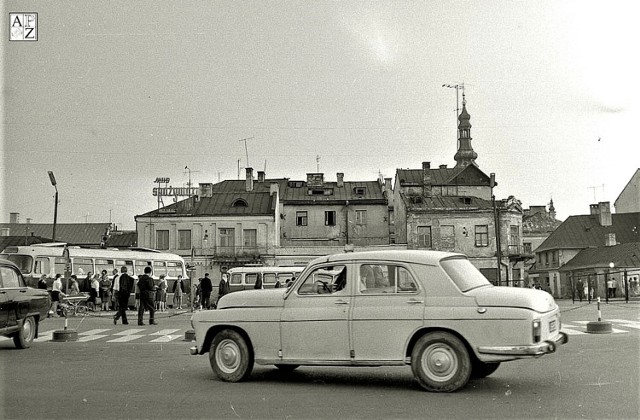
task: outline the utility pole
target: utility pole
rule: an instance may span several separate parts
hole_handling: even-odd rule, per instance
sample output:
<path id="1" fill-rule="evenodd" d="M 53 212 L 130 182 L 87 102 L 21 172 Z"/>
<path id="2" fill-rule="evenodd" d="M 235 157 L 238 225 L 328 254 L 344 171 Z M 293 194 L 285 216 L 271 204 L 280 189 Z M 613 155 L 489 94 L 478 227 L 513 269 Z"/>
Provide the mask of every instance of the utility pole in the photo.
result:
<path id="1" fill-rule="evenodd" d="M 55 189 L 55 200 L 54 215 L 53 228 L 52 237 L 52 241 L 55 242 L 56 234 L 57 217 L 58 205 L 59 199 L 58 201 L 58 196 L 57 183 L 54 175 L 52 171 L 48 171 L 49 178 L 52 185 Z"/>
<path id="2" fill-rule="evenodd" d="M 456 130 L 457 146 L 459 149 L 458 126 L 458 118 L 460 113 L 459 102 L 459 92 L 461 89 L 464 96 L 464 83 L 457 83 L 455 84 L 443 84 L 442 87 L 451 88 L 456 90 L 456 112 L 455 117 L 456 121 L 455 126 Z"/>

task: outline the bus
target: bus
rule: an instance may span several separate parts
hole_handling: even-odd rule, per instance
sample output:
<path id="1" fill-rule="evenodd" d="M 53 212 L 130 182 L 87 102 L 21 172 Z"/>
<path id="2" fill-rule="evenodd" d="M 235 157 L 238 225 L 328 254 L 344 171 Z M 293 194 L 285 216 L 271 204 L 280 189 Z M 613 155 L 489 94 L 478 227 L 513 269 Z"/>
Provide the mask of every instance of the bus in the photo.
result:
<path id="1" fill-rule="evenodd" d="M 117 269 L 120 273 L 121 267 L 126 266 L 128 274 L 137 282 L 137 276 L 143 274 L 145 267 L 152 266 L 152 276 L 157 285 L 160 275 L 165 274 L 168 286 L 167 291 L 167 301 L 169 306 L 173 300 L 173 285 L 177 279 L 178 275 L 182 275 L 186 294 L 190 296 L 191 284 L 185 262 L 180 256 L 151 249 L 141 248 L 134 248 L 123 250 L 115 248 L 89 248 L 77 246 L 69 246 L 65 243 L 44 243 L 27 246 L 11 246 L 4 249 L 0 254 L 0 258 L 8 259 L 19 267 L 28 286 L 37 288 L 37 282 L 42 275 L 46 275 L 49 289 L 57 274 L 64 276 L 66 271 L 76 275 L 80 285 L 89 274 L 101 273 L 104 269 L 113 280 L 113 270 Z M 132 293 L 131 300 L 135 298 Z M 62 287 L 66 287 L 65 281 Z"/>
<path id="2" fill-rule="evenodd" d="M 236 267 L 232 268 L 227 271 L 229 284 L 231 292 L 237 291 L 254 289 L 258 276 L 262 276 L 263 288 L 274 288 L 278 281 L 281 287 L 286 288 L 288 282 L 294 278 L 298 277 L 300 273 L 304 270 L 305 266 L 246 266 L 244 267 Z"/>

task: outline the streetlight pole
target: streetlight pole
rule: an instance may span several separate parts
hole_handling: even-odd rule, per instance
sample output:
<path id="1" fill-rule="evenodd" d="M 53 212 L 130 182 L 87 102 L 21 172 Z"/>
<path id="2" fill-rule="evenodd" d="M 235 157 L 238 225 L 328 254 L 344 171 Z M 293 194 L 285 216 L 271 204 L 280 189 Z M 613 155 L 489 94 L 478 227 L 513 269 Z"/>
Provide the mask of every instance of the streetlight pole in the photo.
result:
<path id="1" fill-rule="evenodd" d="M 54 215 L 53 228 L 52 237 L 52 241 L 55 242 L 56 236 L 57 215 L 58 205 L 58 196 L 57 183 L 54 175 L 52 171 L 48 171 L 48 173 L 52 186 L 54 186 L 55 190 L 55 200 Z"/>

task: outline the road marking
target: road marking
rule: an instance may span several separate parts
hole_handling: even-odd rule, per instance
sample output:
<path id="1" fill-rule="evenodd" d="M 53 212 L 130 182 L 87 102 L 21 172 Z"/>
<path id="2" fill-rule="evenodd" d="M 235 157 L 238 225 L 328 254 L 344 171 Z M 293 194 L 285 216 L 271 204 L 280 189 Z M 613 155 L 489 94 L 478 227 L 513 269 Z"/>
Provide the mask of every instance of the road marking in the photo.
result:
<path id="1" fill-rule="evenodd" d="M 609 321 L 613 322 L 611 323 L 621 324 L 620 326 L 627 328 L 640 329 L 640 322 L 638 321 L 634 321 L 615 319 L 613 319 Z"/>
<path id="2" fill-rule="evenodd" d="M 162 336 L 150 341 L 150 342 L 155 343 L 166 343 L 177 339 L 181 337 L 180 335 L 165 335 L 163 336 Z"/>
<path id="3" fill-rule="evenodd" d="M 562 328 L 561 331 L 564 332 L 569 335 L 577 335 L 586 334 L 586 332 L 571 328 L 568 328 L 565 323 Z"/>
<path id="4" fill-rule="evenodd" d="M 158 335 L 162 336 L 169 335 L 179 330 L 180 329 L 167 329 L 163 330 L 160 330 L 160 331 L 149 334 L 150 335 Z"/>
<path id="5" fill-rule="evenodd" d="M 38 334 L 38 338 L 36 339 L 34 339 L 34 341 L 39 342 L 48 341 L 52 340 L 53 334 L 53 330 L 52 330 L 50 331 L 49 331 L 41 333 Z"/>
<path id="6" fill-rule="evenodd" d="M 106 342 L 113 343 L 119 343 L 132 341 L 141 338 L 145 337 L 147 335 L 138 335 L 132 334 L 130 335 L 125 335 L 121 337 L 115 339 L 109 340 Z"/>
<path id="7" fill-rule="evenodd" d="M 589 334 L 586 330 L 586 326 L 590 321 L 571 321 L 575 323 L 583 324 L 583 326 L 575 326 L 568 323 L 563 323 L 562 330 L 563 331 L 570 335 Z M 629 331 L 615 328 L 612 327 L 612 333 L 629 333 Z M 578 329 L 575 328 L 580 328 Z"/>
<path id="8" fill-rule="evenodd" d="M 78 332 L 78 335 L 85 335 L 83 336 L 92 335 L 98 335 L 105 332 L 112 330 L 110 329 L 92 329 L 94 330 L 90 330 L 82 332 Z"/>
<path id="9" fill-rule="evenodd" d="M 80 342 L 86 342 L 95 340 L 109 336 L 107 335 L 103 335 L 93 334 L 91 335 L 85 335 L 81 337 L 79 337 L 77 341 Z"/>
<path id="10" fill-rule="evenodd" d="M 140 333 L 141 332 L 145 331 L 145 329 L 138 329 L 132 328 L 134 329 L 129 329 L 115 333 L 112 335 L 117 335 L 126 336 Z"/>

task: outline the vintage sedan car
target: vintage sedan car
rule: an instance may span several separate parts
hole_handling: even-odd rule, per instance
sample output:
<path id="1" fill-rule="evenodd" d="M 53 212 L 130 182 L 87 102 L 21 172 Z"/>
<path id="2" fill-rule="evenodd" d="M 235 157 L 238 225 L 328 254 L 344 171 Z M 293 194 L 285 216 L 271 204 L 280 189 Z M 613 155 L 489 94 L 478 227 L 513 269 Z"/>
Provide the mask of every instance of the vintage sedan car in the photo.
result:
<path id="1" fill-rule="evenodd" d="M 201 311 L 194 314 L 191 321 L 196 337 L 196 346 L 190 350 L 193 355 L 209 353 L 210 364 L 216 376 L 224 381 L 236 382 L 248 378 L 254 364 L 273 365 L 284 370 L 292 370 L 301 365 L 342 366 L 410 366 L 419 384 L 428 391 L 451 392 L 464 387 L 471 377 L 484 377 L 494 372 L 502 362 L 526 358 L 534 358 L 555 352 L 558 346 L 567 342 L 567 335 L 561 332 L 559 308 L 550 294 L 540 290 L 494 286 L 461 254 L 432 251 L 385 251 L 343 253 L 314 259 L 290 288 L 231 293 L 220 299 L 217 310 Z"/>
<path id="2" fill-rule="evenodd" d="M 32 342 L 38 335 L 39 322 L 46 317 L 50 304 L 50 297 L 47 291 L 26 286 L 24 279 L 17 266 L 8 260 L 0 259 L 0 335 L 13 338 L 15 346 L 22 349 L 30 347 Z"/>

